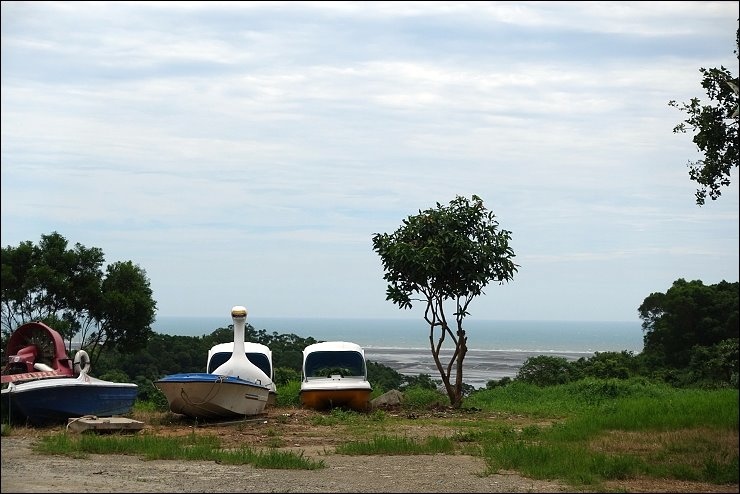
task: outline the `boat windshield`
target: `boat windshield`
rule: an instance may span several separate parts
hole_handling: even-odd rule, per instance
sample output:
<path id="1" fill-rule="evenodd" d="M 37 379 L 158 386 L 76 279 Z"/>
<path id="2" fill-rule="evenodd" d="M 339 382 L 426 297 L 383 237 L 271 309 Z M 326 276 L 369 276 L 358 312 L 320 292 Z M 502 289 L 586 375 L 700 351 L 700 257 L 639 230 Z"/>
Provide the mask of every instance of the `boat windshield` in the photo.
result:
<path id="1" fill-rule="evenodd" d="M 365 363 L 362 354 L 356 351 L 316 351 L 307 355 L 304 365 L 304 372 L 306 377 L 330 377 L 337 374 L 344 376 L 360 376 L 365 377 Z"/>
<path id="2" fill-rule="evenodd" d="M 245 352 L 245 354 L 250 362 L 252 363 L 265 373 L 268 377 L 272 378 L 272 373 L 269 360 L 266 355 L 261 353 Z M 232 354 L 231 352 L 218 352 L 213 355 L 208 363 L 207 373 L 211 373 L 230 358 Z"/>

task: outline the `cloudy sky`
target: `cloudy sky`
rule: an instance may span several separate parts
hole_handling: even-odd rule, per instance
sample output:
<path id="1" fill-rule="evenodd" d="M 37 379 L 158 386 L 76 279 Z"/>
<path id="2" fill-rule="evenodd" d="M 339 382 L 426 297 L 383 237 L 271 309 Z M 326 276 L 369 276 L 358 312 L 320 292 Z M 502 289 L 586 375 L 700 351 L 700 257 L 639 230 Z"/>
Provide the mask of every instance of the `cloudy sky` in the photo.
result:
<path id="1" fill-rule="evenodd" d="M 393 233 L 407 216 L 461 196 L 479 195 L 504 229 L 510 230 L 519 271 L 508 285 L 491 284 L 470 306 L 471 318 L 506 320 L 638 320 L 637 308 L 651 292 L 665 292 L 677 278 L 705 282 L 738 281 L 738 175 L 718 200 L 697 207 L 686 162 L 701 158 L 689 134 L 671 132 L 687 115 L 667 105 L 669 100 L 706 99 L 698 69 L 725 66 L 736 74 L 737 2 L 2 2 L 2 7 L 2 247 L 18 245 L 56 231 L 73 244 L 101 248 L 108 263 L 130 260 L 147 271 L 160 316 L 220 316 L 243 304 L 253 317 L 422 317 L 422 306 L 403 311 L 385 299 L 382 263 L 372 248 L 373 233 Z"/>

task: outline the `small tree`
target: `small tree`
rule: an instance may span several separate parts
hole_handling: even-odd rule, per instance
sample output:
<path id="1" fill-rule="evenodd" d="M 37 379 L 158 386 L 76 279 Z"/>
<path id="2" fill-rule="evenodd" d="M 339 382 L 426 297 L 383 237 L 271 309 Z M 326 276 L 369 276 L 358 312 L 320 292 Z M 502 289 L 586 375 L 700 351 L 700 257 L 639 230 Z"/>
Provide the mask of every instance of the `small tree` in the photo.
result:
<path id="1" fill-rule="evenodd" d="M 469 315 L 468 308 L 472 300 L 483 293 L 483 288 L 491 281 L 502 283 L 511 280 L 518 267 L 512 260 L 515 256 L 509 245 L 511 232 L 499 229 L 494 214 L 486 209 L 480 197 L 473 195 L 471 200 L 458 196 L 445 207 L 437 203 L 435 207 L 403 220 L 402 226 L 392 234 L 373 234 L 373 249 L 381 258 L 385 273 L 384 278 L 388 283 L 386 298 L 404 309 L 412 309 L 412 301 L 425 302 L 424 320 L 429 324 L 429 340 L 432 354 L 451 404 L 460 407 L 464 393 L 463 378 L 463 362 L 467 352 L 467 337 L 463 325 L 464 318 Z M 441 359 L 441 352 L 448 337 L 454 347 L 449 361 L 444 365 Z M 455 331 L 449 325 L 444 304 L 450 301 L 454 304 Z M 411 298 L 417 294 L 422 298 Z"/>

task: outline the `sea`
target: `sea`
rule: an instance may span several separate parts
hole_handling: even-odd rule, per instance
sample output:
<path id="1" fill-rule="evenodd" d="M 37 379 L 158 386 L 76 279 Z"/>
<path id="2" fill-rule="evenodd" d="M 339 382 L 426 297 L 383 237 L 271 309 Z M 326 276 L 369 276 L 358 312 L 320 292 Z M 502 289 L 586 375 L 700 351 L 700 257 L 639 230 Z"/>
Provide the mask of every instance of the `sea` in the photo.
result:
<path id="1" fill-rule="evenodd" d="M 593 356 L 595 352 L 626 351 L 637 354 L 643 350 L 643 333 L 640 321 L 569 321 L 477 320 L 470 318 L 463 323 L 468 339 L 468 352 L 464 360 L 463 382 L 476 388 L 485 387 L 487 382 L 507 377 L 513 378 L 528 358 L 540 355 L 562 357 L 570 361 Z M 327 318 L 308 318 L 250 317 L 247 322 L 258 330 L 264 330 L 269 334 L 294 334 L 302 338 L 312 337 L 318 341 L 348 341 L 362 346 L 367 360 L 388 366 L 404 375 L 413 376 L 427 373 L 434 381 L 440 378 L 432 357 L 429 340 L 429 328 L 424 319 Z M 229 327 L 232 323 L 231 318 L 217 317 L 157 316 L 153 328 L 156 333 L 180 336 L 202 336 L 211 334 L 216 329 Z M 444 363 L 448 361 L 453 349 L 449 342 L 440 353 Z"/>

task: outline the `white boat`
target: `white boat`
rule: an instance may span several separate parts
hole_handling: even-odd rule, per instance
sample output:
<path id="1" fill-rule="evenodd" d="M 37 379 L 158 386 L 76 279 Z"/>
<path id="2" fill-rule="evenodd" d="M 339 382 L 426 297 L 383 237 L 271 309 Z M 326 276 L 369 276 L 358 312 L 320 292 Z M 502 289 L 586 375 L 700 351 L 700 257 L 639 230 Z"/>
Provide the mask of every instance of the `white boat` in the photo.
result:
<path id="1" fill-rule="evenodd" d="M 249 360 L 265 373 L 270 379 L 270 392 L 268 400 L 268 405 L 273 405 L 276 403 L 277 393 L 276 386 L 274 382 L 274 372 L 272 358 L 272 352 L 268 346 L 254 342 L 244 342 L 245 354 Z M 206 372 L 211 373 L 230 358 L 233 352 L 234 342 L 228 342 L 215 345 L 209 350 L 206 365 Z"/>
<path id="2" fill-rule="evenodd" d="M 133 383 L 121 383 L 102 380 L 89 376 L 90 360 L 85 350 L 78 350 L 74 360 L 74 370 L 77 376 L 58 376 L 34 378 L 30 380 L 16 380 L 9 382 L 1 392 L 4 407 L 10 415 L 9 421 L 24 420 L 33 425 L 43 425 L 66 421 L 67 419 L 86 416 L 109 417 L 126 414 L 130 412 L 138 394 L 138 386 Z"/>
<path id="3" fill-rule="evenodd" d="M 302 406 L 318 410 L 323 410 L 338 407 L 346 408 L 358 411 L 369 411 L 370 405 L 371 385 L 367 379 L 367 367 L 363 348 L 354 343 L 341 341 L 330 341 L 308 345 L 303 351 L 302 381 L 299 394 Z"/>
<path id="4" fill-rule="evenodd" d="M 234 306 L 231 312 L 234 328 L 234 350 L 229 358 L 211 372 L 203 373 L 185 373 L 169 375 L 155 381 L 154 385 L 161 390 L 167 399 L 172 412 L 196 418 L 234 418 L 262 414 L 268 401 L 272 382 L 271 378 L 245 356 L 244 338 L 247 310 L 241 306 Z"/>
<path id="5" fill-rule="evenodd" d="M 261 384 L 231 376 L 218 375 L 210 373 L 180 373 L 166 376 L 158 380 L 154 384 L 166 397 L 172 412 L 195 418 L 237 418 L 245 416 L 258 415 L 264 411 L 269 395 L 269 388 Z"/>

